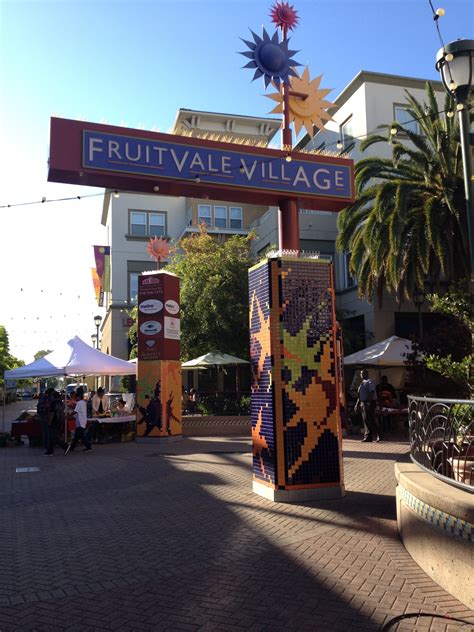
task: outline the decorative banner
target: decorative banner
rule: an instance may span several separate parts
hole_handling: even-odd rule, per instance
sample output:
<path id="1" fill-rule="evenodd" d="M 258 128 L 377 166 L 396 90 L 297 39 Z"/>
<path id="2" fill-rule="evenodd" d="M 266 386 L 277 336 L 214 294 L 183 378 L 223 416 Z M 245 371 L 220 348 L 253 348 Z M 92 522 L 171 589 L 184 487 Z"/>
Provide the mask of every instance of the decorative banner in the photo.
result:
<path id="1" fill-rule="evenodd" d="M 92 277 L 95 294 L 96 299 L 98 306 L 103 307 L 103 301 L 104 295 L 101 283 L 101 280 L 97 272 L 97 268 L 91 268 Z"/>
<path id="2" fill-rule="evenodd" d="M 155 272 L 139 275 L 138 282 L 138 321 L 137 325 L 138 345 L 138 360 L 179 360 L 180 350 L 179 277 L 170 273 L 162 270 Z"/>
<path id="3" fill-rule="evenodd" d="M 93 246 L 94 250 L 94 254 L 96 263 L 96 268 L 97 274 L 100 280 L 102 289 L 105 292 L 110 292 L 110 246 Z"/>

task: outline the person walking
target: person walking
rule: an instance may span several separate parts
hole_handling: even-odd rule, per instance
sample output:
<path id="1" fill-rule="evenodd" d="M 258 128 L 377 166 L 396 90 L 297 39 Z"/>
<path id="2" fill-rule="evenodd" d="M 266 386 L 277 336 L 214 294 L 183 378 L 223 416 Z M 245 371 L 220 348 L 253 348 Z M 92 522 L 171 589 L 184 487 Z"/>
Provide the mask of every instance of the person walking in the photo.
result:
<path id="1" fill-rule="evenodd" d="M 369 377 L 369 372 L 365 369 L 361 371 L 362 381 L 358 389 L 358 399 L 357 406 L 360 410 L 364 426 L 364 436 L 362 440 L 364 442 L 372 442 L 375 434 L 377 442 L 381 440 L 378 424 L 375 418 L 375 413 L 377 398 L 376 388 L 373 381 Z"/>
<path id="2" fill-rule="evenodd" d="M 86 433 L 87 419 L 87 406 L 84 400 L 84 394 L 82 388 L 78 388 L 76 392 L 77 400 L 74 413 L 75 417 L 76 425 L 74 436 L 72 441 L 64 453 L 67 454 L 74 451 L 80 440 L 85 447 L 83 451 L 86 452 L 92 450 L 91 445 Z"/>
<path id="3" fill-rule="evenodd" d="M 64 430 L 65 420 L 64 405 L 60 393 L 56 391 L 54 391 L 50 407 L 50 417 L 48 437 L 48 446 L 44 456 L 53 456 L 55 445 L 59 445 L 65 452 L 68 448 L 68 444 L 61 438 L 61 434 Z"/>

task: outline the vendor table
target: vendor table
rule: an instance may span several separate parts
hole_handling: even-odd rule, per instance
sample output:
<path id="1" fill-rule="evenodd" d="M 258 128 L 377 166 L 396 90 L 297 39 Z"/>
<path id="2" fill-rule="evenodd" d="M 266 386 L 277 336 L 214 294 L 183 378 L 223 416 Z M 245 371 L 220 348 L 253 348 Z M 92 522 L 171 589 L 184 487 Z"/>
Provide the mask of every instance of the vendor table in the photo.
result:
<path id="1" fill-rule="evenodd" d="M 93 418 L 88 418 L 88 422 L 110 423 L 127 423 L 135 421 L 136 418 L 135 415 L 130 415 L 126 416 L 103 417 Z"/>
<path id="2" fill-rule="evenodd" d="M 38 420 L 28 420 L 24 421 L 13 422 L 11 425 L 11 430 L 10 432 L 12 437 L 19 438 L 23 435 L 30 437 L 41 437 L 42 433 L 42 429 L 41 424 Z"/>

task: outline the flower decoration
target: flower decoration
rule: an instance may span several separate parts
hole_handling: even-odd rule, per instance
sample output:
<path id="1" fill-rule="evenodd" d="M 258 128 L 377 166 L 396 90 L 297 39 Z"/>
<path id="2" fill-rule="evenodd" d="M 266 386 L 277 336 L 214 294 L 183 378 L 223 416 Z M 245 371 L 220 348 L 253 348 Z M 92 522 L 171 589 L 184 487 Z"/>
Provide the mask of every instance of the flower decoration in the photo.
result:
<path id="1" fill-rule="evenodd" d="M 290 83 L 290 76 L 298 76 L 293 67 L 302 65 L 291 57 L 299 51 L 288 50 L 289 38 L 284 38 L 280 42 L 277 30 L 271 38 L 263 27 L 261 37 L 251 31 L 254 41 L 241 40 L 248 46 L 249 50 L 239 53 L 251 59 L 243 68 L 248 68 L 255 69 L 253 80 L 263 76 L 266 88 L 272 82 L 279 88 L 281 82 L 288 84 Z"/>
<path id="2" fill-rule="evenodd" d="M 279 1 L 273 5 L 270 13 L 270 17 L 277 27 L 282 29 L 283 31 L 292 30 L 296 27 L 299 21 L 299 18 L 297 13 L 293 6 L 285 2 Z"/>
<path id="3" fill-rule="evenodd" d="M 330 89 L 319 89 L 322 75 L 310 81 L 309 67 L 307 65 L 301 76 L 297 75 L 291 78 L 288 102 L 290 114 L 290 120 L 294 122 L 296 137 L 304 126 L 311 137 L 314 135 L 314 128 L 322 129 L 327 121 L 332 120 L 332 117 L 327 113 L 326 109 L 334 104 L 323 99 L 330 91 Z M 267 95 L 265 96 L 277 102 L 277 106 L 270 113 L 283 113 L 283 98 L 280 92 Z"/>
<path id="4" fill-rule="evenodd" d="M 161 259 L 165 258 L 170 254 L 171 250 L 171 246 L 165 239 L 159 238 L 155 237 L 151 239 L 147 246 L 147 251 L 152 258 L 156 260 L 159 268 L 160 263 Z"/>

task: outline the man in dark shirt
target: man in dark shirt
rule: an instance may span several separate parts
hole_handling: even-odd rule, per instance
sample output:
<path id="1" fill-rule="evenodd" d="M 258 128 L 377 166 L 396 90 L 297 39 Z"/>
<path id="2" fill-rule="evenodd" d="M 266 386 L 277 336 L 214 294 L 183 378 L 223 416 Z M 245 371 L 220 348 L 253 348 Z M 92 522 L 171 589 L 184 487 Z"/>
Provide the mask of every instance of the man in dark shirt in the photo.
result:
<path id="1" fill-rule="evenodd" d="M 358 406 L 360 409 L 364 426 L 364 438 L 361 440 L 368 443 L 373 441 L 374 434 L 376 434 L 376 441 L 380 441 L 380 432 L 375 417 L 375 413 L 377 398 L 376 388 L 373 382 L 369 377 L 369 372 L 365 369 L 361 371 L 362 381 L 358 390 Z"/>

